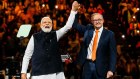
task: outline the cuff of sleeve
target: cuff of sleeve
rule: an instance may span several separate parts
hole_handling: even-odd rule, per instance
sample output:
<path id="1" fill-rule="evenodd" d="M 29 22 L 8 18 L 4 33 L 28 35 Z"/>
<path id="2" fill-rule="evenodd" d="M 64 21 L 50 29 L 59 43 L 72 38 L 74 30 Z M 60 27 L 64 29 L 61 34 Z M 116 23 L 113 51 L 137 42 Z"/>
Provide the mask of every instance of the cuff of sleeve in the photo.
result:
<path id="1" fill-rule="evenodd" d="M 71 10 L 72 15 L 73 14 L 77 14 L 77 11 L 75 11 Z"/>
<path id="2" fill-rule="evenodd" d="M 21 73 L 28 73 L 25 71 L 21 71 Z"/>

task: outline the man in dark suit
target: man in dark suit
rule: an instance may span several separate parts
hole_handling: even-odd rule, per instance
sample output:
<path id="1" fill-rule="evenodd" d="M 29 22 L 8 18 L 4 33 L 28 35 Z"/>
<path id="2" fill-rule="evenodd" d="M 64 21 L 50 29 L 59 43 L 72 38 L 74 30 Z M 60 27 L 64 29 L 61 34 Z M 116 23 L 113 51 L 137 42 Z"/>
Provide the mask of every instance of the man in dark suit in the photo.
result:
<path id="1" fill-rule="evenodd" d="M 112 77 L 115 71 L 116 59 L 116 51 L 117 53 L 116 47 L 116 43 L 115 39 L 114 34 L 112 31 L 108 30 L 103 27 L 104 19 L 102 15 L 98 13 L 95 13 L 91 15 L 91 23 L 93 24 L 89 24 L 86 26 L 77 23 L 78 20 L 75 19 L 75 21 L 73 25 L 73 28 L 77 29 L 80 33 L 84 34 L 83 41 L 83 45 L 81 46 L 81 50 L 78 57 L 79 63 L 83 68 L 82 77 L 82 79 L 104 79 Z M 96 43 L 95 41 L 96 39 Z"/>

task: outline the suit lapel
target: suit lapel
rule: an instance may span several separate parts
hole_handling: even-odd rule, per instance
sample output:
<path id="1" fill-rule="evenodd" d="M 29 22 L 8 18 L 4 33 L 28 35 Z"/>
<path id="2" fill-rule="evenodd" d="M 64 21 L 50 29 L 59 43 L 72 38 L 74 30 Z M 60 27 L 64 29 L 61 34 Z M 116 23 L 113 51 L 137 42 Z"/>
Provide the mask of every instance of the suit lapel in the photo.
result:
<path id="1" fill-rule="evenodd" d="M 89 30 L 89 36 L 91 40 L 93 36 L 93 31 L 95 30 Z"/>
<path id="2" fill-rule="evenodd" d="M 97 49 L 98 51 L 98 49 L 104 40 L 104 39 L 106 35 L 106 29 L 103 28 L 103 30 L 100 38 L 99 41 Z"/>
<path id="3" fill-rule="evenodd" d="M 87 41 L 87 45 L 88 47 L 93 37 L 93 31 L 95 30 L 91 29 L 93 30 L 89 30 L 88 32 L 87 39 L 88 37 Z"/>

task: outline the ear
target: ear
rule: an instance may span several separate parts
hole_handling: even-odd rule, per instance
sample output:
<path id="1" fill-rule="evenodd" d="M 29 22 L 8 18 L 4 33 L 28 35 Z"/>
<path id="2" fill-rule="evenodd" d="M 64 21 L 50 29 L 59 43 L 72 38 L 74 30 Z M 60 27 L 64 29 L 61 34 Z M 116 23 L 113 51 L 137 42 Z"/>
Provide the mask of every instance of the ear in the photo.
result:
<path id="1" fill-rule="evenodd" d="M 104 23 L 104 18 L 102 22 Z"/>

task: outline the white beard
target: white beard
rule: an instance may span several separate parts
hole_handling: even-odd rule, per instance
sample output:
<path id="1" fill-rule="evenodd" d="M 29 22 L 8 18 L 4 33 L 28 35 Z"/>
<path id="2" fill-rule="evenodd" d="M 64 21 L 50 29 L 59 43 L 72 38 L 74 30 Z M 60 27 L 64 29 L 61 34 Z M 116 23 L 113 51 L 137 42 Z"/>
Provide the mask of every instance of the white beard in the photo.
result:
<path id="1" fill-rule="evenodd" d="M 52 29 L 52 27 L 49 28 L 41 27 L 42 31 L 47 32 L 47 33 L 51 31 Z"/>

